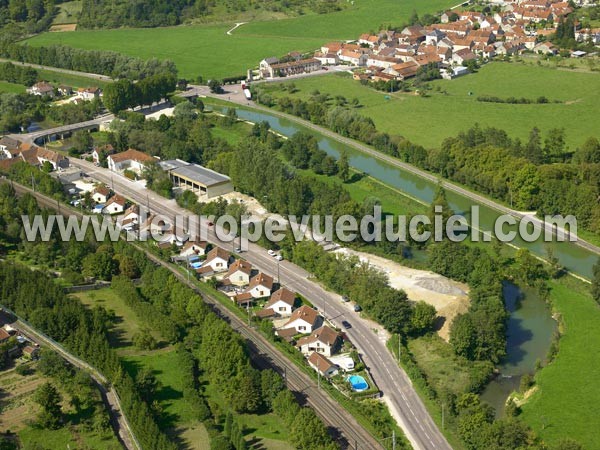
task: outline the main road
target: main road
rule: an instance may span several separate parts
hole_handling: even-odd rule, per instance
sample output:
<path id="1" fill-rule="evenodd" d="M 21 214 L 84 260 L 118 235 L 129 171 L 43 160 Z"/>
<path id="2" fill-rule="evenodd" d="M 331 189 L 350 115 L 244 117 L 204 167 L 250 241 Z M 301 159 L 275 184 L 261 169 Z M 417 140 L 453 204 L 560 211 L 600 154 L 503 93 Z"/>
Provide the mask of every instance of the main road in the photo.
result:
<path id="1" fill-rule="evenodd" d="M 314 281 L 310 273 L 288 261 L 279 262 L 267 254 L 265 249 L 255 244 L 250 243 L 244 257 L 257 269 L 275 277 L 279 276 L 281 284 L 305 297 L 321 310 L 324 315 L 337 324 L 346 319 L 353 326 L 346 332 L 360 352 L 392 413 L 414 448 L 418 450 L 452 449 L 429 414 L 409 379 L 386 346 L 386 335 L 381 328 L 354 312 L 348 304 L 343 303 L 340 296 L 326 290 L 319 284 Z M 174 200 L 167 200 L 148 190 L 143 185 L 134 182 L 117 173 L 101 168 L 83 160 L 72 159 L 71 163 L 93 178 L 106 184 L 122 195 L 141 205 L 147 205 L 152 212 L 172 218 L 178 215 L 189 216 L 190 212 L 178 206 Z M 216 235 L 215 231 L 211 227 L 208 231 L 208 241 L 226 248 L 234 247 L 232 242 L 224 243 Z"/>
<path id="2" fill-rule="evenodd" d="M 250 327 L 230 310 L 225 307 L 213 296 L 200 292 L 194 284 L 174 266 L 166 263 L 138 244 L 131 243 L 139 250 L 145 253 L 151 261 L 168 269 L 182 282 L 199 294 L 222 318 L 226 319 L 237 332 L 247 339 L 254 361 L 262 368 L 274 368 L 284 375 L 287 387 L 302 396 L 324 421 L 326 425 L 334 428 L 338 434 L 336 438 L 344 449 L 377 450 L 383 447 L 371 434 L 364 429 L 350 413 L 342 408 L 306 374 L 286 357 L 256 330 Z M 53 348 L 74 364 L 89 371 L 97 382 L 107 401 L 111 414 L 114 418 L 115 428 L 127 450 L 141 450 L 121 409 L 119 399 L 113 387 L 107 389 L 108 380 L 95 369 L 68 352 L 61 346 L 45 336 L 38 333 L 20 320 L 13 325 L 31 335 L 39 342 L 43 342 Z M 16 183 L 12 183 L 16 191 L 20 195 L 27 193 L 34 195 L 41 206 L 61 211 L 55 200 Z M 83 211 L 68 208 L 62 210 L 62 214 L 82 217 Z"/>

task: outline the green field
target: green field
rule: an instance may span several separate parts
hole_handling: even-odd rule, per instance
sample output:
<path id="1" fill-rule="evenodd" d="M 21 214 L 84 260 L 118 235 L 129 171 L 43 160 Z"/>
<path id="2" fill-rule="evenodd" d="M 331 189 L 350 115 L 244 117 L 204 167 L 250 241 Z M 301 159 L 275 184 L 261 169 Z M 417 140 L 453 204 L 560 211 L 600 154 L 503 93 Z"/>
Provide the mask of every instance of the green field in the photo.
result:
<path id="1" fill-rule="evenodd" d="M 537 126 L 543 133 L 554 127 L 565 127 L 567 144 L 573 148 L 581 144 L 587 137 L 600 134 L 597 124 L 597 118 L 600 114 L 600 73 L 575 72 L 513 63 L 494 62 L 485 66 L 476 73 L 453 80 L 438 80 L 432 83 L 431 96 L 423 98 L 412 93 L 395 93 L 386 101 L 386 94 L 363 85 L 344 74 L 339 74 L 307 78 L 293 81 L 299 91 L 292 95 L 301 98 L 308 98 L 315 89 L 333 96 L 341 95 L 349 99 L 358 98 L 362 106 L 357 111 L 373 119 L 379 130 L 402 135 L 415 142 L 430 147 L 439 146 L 443 139 L 469 128 L 475 123 L 502 128 L 512 136 L 526 139 L 532 127 Z M 476 96 L 487 95 L 505 98 L 512 96 L 536 99 L 542 95 L 551 100 L 558 100 L 562 103 L 516 105 L 478 102 Z M 266 89 L 275 96 L 289 96 L 289 91 L 281 91 L 277 84 L 272 84 Z"/>
<path id="2" fill-rule="evenodd" d="M 383 24 L 404 22 L 415 8 L 420 12 L 434 12 L 451 6 L 453 2 L 446 0 L 429 0 L 425 6 L 417 0 L 355 0 L 355 4 L 340 12 L 321 15 L 312 14 L 295 18 L 250 23 L 240 27 L 230 36 L 225 34 L 234 24 L 180 26 L 151 29 L 124 29 L 45 33 L 26 41 L 32 45 L 62 44 L 89 49 L 105 49 L 143 58 L 172 59 L 177 65 L 181 76 L 192 78 L 202 75 L 206 79 L 246 73 L 247 68 L 256 67 L 261 59 L 275 55 L 283 55 L 291 51 L 312 51 L 331 39 L 355 39 L 362 33 L 377 29 Z"/>
<path id="3" fill-rule="evenodd" d="M 600 378 L 600 307 L 593 302 L 587 290 L 581 283 L 568 279 L 558 283 L 553 281 L 551 299 L 556 311 L 560 313 L 564 324 L 563 335 L 560 341 L 560 348 L 557 358 L 540 372 L 536 376 L 537 391 L 523 407 L 522 417 L 547 442 L 554 443 L 563 438 L 569 437 L 581 443 L 587 450 L 600 449 L 600 435 L 598 431 L 598 406 L 600 402 L 600 390 L 597 383 Z"/>
<path id="4" fill-rule="evenodd" d="M 0 94 L 5 93 L 23 93 L 26 91 L 26 87 L 22 85 L 18 84 L 11 83 L 3 81 L 0 81 Z"/>
<path id="5" fill-rule="evenodd" d="M 51 83 L 57 86 L 63 84 L 75 88 L 84 87 L 102 87 L 106 85 L 106 82 L 83 76 L 73 75 L 49 70 L 37 69 L 40 79 Z"/>
<path id="6" fill-rule="evenodd" d="M 52 23 L 55 25 L 70 24 L 77 23 L 79 15 L 81 11 L 82 7 L 82 0 L 75 0 L 62 3 L 57 6 L 59 10 Z"/>

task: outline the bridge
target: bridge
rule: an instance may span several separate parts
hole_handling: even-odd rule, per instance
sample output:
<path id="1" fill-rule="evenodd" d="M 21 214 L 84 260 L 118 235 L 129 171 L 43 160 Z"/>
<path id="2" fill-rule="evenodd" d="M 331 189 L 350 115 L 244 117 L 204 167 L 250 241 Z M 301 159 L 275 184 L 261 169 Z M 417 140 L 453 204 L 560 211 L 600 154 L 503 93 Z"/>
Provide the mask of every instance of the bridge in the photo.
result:
<path id="1" fill-rule="evenodd" d="M 63 139 L 75 132 L 84 130 L 91 131 L 98 131 L 102 123 L 111 121 L 115 118 L 113 114 L 105 114 L 91 120 L 68 125 L 61 126 L 49 129 L 37 130 L 29 133 L 17 134 L 10 134 L 9 137 L 24 142 L 41 145 L 48 140 L 57 139 Z"/>

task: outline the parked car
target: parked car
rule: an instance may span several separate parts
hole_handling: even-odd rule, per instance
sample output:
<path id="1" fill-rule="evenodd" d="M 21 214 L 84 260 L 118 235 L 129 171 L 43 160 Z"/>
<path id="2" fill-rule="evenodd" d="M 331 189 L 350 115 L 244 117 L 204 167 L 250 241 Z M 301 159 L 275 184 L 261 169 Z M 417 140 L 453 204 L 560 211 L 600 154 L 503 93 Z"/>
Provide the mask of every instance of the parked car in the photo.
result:
<path id="1" fill-rule="evenodd" d="M 342 296 L 342 302 L 347 303 L 345 302 L 349 302 L 349 298 L 346 296 Z"/>
<path id="2" fill-rule="evenodd" d="M 361 306 L 357 304 L 357 305 L 354 306 L 354 310 L 355 312 L 359 312 L 362 311 L 362 310 Z"/>
<path id="3" fill-rule="evenodd" d="M 278 255 L 275 257 L 277 261 L 281 261 L 283 260 L 283 256 L 282 255 Z"/>
<path id="4" fill-rule="evenodd" d="M 353 327 L 352 326 L 348 321 L 344 320 L 340 323 L 342 323 L 342 325 L 345 329 L 349 329 Z"/>
<path id="5" fill-rule="evenodd" d="M 268 253 L 271 256 L 275 256 L 276 254 L 276 252 L 274 250 L 270 249 L 269 248 Z"/>
<path id="6" fill-rule="evenodd" d="M 236 249 L 235 247 L 235 253 L 242 253 L 243 251 L 241 247 L 237 247 Z"/>

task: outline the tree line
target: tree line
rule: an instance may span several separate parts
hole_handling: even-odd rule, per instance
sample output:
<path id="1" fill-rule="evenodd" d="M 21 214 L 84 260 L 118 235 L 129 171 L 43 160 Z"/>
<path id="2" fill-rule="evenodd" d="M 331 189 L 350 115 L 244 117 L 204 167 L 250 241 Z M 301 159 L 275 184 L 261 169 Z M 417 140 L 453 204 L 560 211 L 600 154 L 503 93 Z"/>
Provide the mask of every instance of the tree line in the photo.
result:
<path id="1" fill-rule="evenodd" d="M 39 80 L 39 75 L 37 70 L 33 68 L 20 66 L 9 63 L 0 63 L 0 79 L 12 83 L 21 84 L 27 86 L 31 86 Z"/>
<path id="2" fill-rule="evenodd" d="M 104 75 L 117 79 L 124 78 L 132 80 L 136 80 L 163 73 L 176 75 L 177 71 L 175 64 L 169 60 L 159 60 L 155 58 L 144 60 L 115 52 L 102 50 L 87 50 L 61 45 L 56 45 L 36 47 L 19 43 L 6 43 L 0 46 L 0 56 L 16 61 L 55 67 L 71 70 Z"/>
<path id="3" fill-rule="evenodd" d="M 119 80 L 105 86 L 103 96 L 103 102 L 107 109 L 113 113 L 117 113 L 123 110 L 140 106 L 152 104 L 166 98 L 168 94 L 174 91 L 176 87 L 176 76 L 171 73 L 159 73 L 145 78 L 135 83 L 127 79 Z"/>
<path id="4" fill-rule="evenodd" d="M 196 19 L 209 20 L 217 20 L 224 15 L 232 15 L 249 10 L 259 9 L 264 11 L 281 12 L 293 14 L 305 10 L 321 13 L 333 12 L 340 9 L 340 2 L 336 0 L 319 0 L 307 3 L 301 0 L 265 0 L 258 5 L 249 0 L 226 0 L 217 2 L 213 0 L 181 0 L 173 1 L 165 0 L 137 1 L 120 0 L 116 1 L 100 0 L 83 0 L 82 11 L 78 23 L 83 28 L 153 27 L 173 26 Z"/>

